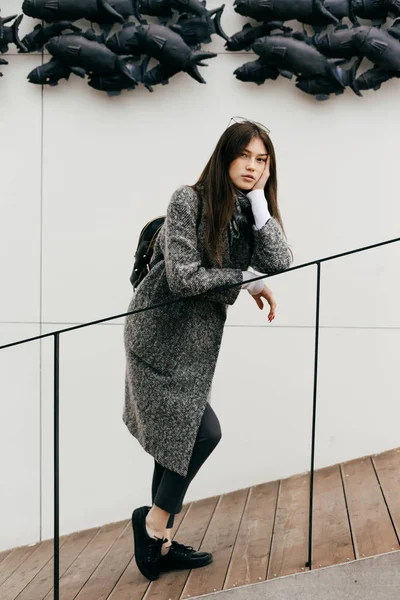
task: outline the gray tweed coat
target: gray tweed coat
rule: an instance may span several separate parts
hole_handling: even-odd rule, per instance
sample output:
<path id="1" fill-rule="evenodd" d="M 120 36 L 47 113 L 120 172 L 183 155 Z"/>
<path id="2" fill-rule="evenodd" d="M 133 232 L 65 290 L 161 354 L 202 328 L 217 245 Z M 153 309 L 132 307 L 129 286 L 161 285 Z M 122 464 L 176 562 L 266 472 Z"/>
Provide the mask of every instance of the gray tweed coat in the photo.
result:
<path id="1" fill-rule="evenodd" d="M 142 447 L 162 465 L 186 477 L 195 440 L 210 392 L 227 314 L 227 305 L 233 305 L 239 294 L 242 281 L 242 271 L 251 266 L 262 273 L 270 274 L 289 268 L 291 261 L 288 246 L 277 221 L 271 217 L 260 230 L 255 230 L 250 201 L 244 192 L 237 190 L 235 210 L 224 239 L 223 264 L 221 268 L 210 265 L 205 258 L 202 244 L 206 214 L 202 209 L 201 197 L 186 184 L 174 190 L 168 206 L 166 217 L 156 242 L 149 272 L 137 288 L 129 305 L 128 311 L 173 299 L 180 299 L 173 304 L 127 316 L 125 321 L 124 336 L 126 358 L 125 402 L 123 420 L 131 434 L 138 440 Z M 235 283 L 239 285 L 224 291 L 214 290 L 220 286 Z"/>

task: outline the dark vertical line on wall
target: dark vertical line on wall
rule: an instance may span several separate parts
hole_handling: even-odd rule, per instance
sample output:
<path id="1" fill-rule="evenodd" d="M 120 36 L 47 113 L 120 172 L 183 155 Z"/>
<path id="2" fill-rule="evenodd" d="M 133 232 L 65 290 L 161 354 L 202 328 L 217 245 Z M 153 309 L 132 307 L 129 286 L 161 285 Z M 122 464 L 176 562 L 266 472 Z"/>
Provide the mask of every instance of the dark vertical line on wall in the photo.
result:
<path id="1" fill-rule="evenodd" d="M 39 318 L 40 336 L 43 332 L 42 321 L 42 255 L 43 245 L 42 241 L 43 219 L 43 132 L 44 106 L 44 86 L 42 83 L 41 90 L 41 113 L 40 117 L 41 121 L 40 136 L 40 223 L 39 227 L 40 239 L 40 254 L 39 277 L 39 283 L 40 287 L 39 292 L 40 297 L 39 314 Z M 39 474 L 40 484 L 39 488 L 40 502 L 40 513 L 39 517 L 40 525 L 40 533 L 39 540 L 42 541 L 43 523 L 43 470 L 42 466 L 43 460 L 43 451 L 42 430 L 43 426 L 42 419 L 42 344 L 43 340 L 40 340 L 39 351 L 39 422 L 40 426 L 39 441 Z M 41 52 L 41 63 L 44 64 L 44 47 Z M 45 23 L 42 20 L 42 28 Z"/>

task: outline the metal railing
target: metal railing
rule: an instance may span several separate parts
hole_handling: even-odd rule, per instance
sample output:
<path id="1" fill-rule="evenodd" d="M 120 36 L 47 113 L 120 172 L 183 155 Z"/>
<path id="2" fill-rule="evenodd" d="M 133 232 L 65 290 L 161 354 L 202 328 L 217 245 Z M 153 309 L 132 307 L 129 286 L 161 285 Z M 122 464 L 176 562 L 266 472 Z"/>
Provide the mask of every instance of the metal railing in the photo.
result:
<path id="1" fill-rule="evenodd" d="M 101 319 L 62 329 L 37 336 L 20 340 L 0 346 L 0 350 L 52 336 L 54 337 L 54 600 L 59 600 L 59 357 L 60 335 L 70 331 L 99 324 L 137 313 L 185 300 L 179 297 L 168 301 Z M 400 237 L 322 258 L 289 268 L 273 275 L 259 275 L 247 281 L 264 279 L 315 265 L 317 265 L 316 299 L 315 341 L 314 362 L 313 400 L 312 421 L 311 448 L 310 487 L 309 516 L 308 560 L 305 564 L 311 571 L 312 565 L 312 524 L 314 481 L 314 470 L 317 394 L 319 337 L 320 295 L 321 277 L 321 263 L 334 260 L 350 255 L 358 253 L 395 243 L 400 241 Z M 238 282 L 213 288 L 213 291 L 220 291 L 238 286 Z M 208 294 L 204 292 L 198 296 Z"/>

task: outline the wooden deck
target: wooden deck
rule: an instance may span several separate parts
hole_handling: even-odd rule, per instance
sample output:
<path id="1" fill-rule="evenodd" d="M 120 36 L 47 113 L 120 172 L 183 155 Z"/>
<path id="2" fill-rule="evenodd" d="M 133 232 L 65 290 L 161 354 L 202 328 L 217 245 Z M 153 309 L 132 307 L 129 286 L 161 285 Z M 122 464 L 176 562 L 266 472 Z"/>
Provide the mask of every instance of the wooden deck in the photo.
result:
<path id="1" fill-rule="evenodd" d="M 165 573 L 151 583 L 138 571 L 133 555 L 133 538 L 130 519 L 65 536 L 60 539 L 60 600 L 178 600 L 274 578 L 307 570 L 309 474 L 303 474 L 283 480 L 271 482 L 186 504 L 175 520 L 174 534 L 177 541 L 213 552 L 214 562 L 203 568 Z M 385 453 L 329 467 L 315 472 L 313 543 L 313 569 L 354 560 L 399 549 L 400 517 L 400 448 Z M 53 598 L 53 552 L 52 539 L 32 546 L 22 547 L 0 553 L 0 600 L 49 600 Z"/>

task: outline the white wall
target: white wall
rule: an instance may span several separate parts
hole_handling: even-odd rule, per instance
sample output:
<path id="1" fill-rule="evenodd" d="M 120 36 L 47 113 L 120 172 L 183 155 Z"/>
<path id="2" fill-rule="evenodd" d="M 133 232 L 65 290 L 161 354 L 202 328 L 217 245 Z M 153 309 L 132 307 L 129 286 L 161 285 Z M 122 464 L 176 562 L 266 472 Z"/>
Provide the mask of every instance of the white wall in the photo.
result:
<path id="1" fill-rule="evenodd" d="M 9 52 L 0 83 L 1 169 L 1 339 L 3 343 L 126 311 L 131 295 L 129 278 L 138 235 L 145 221 L 164 212 L 175 187 L 196 181 L 231 115 L 244 115 L 267 124 L 277 151 L 281 213 L 297 264 L 399 236 L 400 210 L 397 200 L 400 81 L 393 80 L 359 98 L 347 90 L 344 95 L 318 103 L 281 78 L 261 86 L 241 83 L 232 75 L 234 69 L 256 56 L 224 53 L 223 40 L 215 38 L 205 49 L 219 52 L 201 72 L 207 82 L 204 86 L 183 73 L 150 93 L 143 87 L 110 99 L 75 76 L 54 88 L 30 86 L 25 77 L 41 60 L 40 54 L 25 56 Z M 316 266 L 268 279 L 279 304 L 273 325 L 245 291 L 229 312 L 210 402 L 220 418 L 224 438 L 189 487 L 188 501 L 309 470 L 313 376 Z M 316 468 L 398 446 L 400 320 L 398 315 L 400 246 L 396 244 L 322 265 L 321 320 L 318 393 Z M 61 340 L 60 404 L 61 534 L 128 517 L 135 506 L 149 503 L 153 458 L 145 453 L 121 421 L 125 370 L 121 321 L 65 334 Z M 52 338 L 1 352 L 1 419 L 0 452 L 4 462 L 1 484 L 0 550 L 52 536 L 52 410 L 53 379 L 52 342 Z M 231 35 L 246 23 L 227 3 L 222 20 L 224 30 Z M 20 1 L 2 2 L 2 16 L 19 12 Z M 25 18 L 24 29 L 31 30 L 34 21 Z M 220 5 L 214 0 L 207 2 L 209 9 Z"/>

